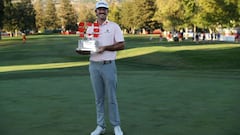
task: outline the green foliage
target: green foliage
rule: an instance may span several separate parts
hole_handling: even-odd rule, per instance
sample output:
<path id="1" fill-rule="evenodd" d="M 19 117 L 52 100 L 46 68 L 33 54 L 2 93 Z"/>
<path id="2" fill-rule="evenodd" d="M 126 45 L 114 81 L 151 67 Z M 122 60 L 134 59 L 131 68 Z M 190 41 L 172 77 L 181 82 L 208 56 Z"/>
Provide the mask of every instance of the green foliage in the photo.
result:
<path id="1" fill-rule="evenodd" d="M 7 1 L 5 2 L 4 17 L 5 17 L 3 23 L 4 21 L 4 29 L 8 30 L 9 31 L 19 30 L 22 31 L 35 29 L 35 11 L 32 4 L 30 0 L 22 0 L 21 2 L 12 4 L 11 1 Z"/>
<path id="2" fill-rule="evenodd" d="M 140 0 L 135 0 L 136 7 L 135 12 L 135 20 L 137 28 L 141 28 L 146 30 L 150 32 L 151 31 L 153 30 L 161 27 L 159 23 L 157 22 L 159 21 L 153 20 L 154 15 L 156 11 L 156 7 L 155 2 L 157 0 L 144 0 L 138 1 Z"/>
<path id="3" fill-rule="evenodd" d="M 178 26 L 182 26 L 184 23 L 184 10 L 183 10 L 181 1 L 177 0 L 165 1 L 167 0 L 157 0 L 157 3 L 158 9 L 156 13 L 156 17 L 155 18 L 163 23 L 164 27 L 164 29 L 169 30 L 169 31 L 177 29 Z"/>
<path id="4" fill-rule="evenodd" d="M 78 22 L 94 22 L 96 19 L 95 11 L 94 8 L 93 8 L 95 4 L 91 3 L 86 4 L 84 3 L 80 3 L 77 7 Z"/>
<path id="5" fill-rule="evenodd" d="M 13 30 L 18 29 L 18 17 L 17 13 L 18 13 L 15 7 L 11 2 L 11 0 L 6 0 L 4 4 L 5 4 L 4 13 L 3 28 L 8 31 L 15 31 Z"/>
<path id="6" fill-rule="evenodd" d="M 76 12 L 73 8 L 69 0 L 61 0 L 60 10 L 59 12 L 59 16 L 61 21 L 62 27 L 65 30 L 76 30 L 77 26 L 77 17 Z"/>
<path id="7" fill-rule="evenodd" d="M 44 28 L 48 30 L 56 30 L 54 29 L 58 28 L 58 19 L 56 11 L 56 8 L 54 3 L 53 0 L 49 0 L 47 3 L 44 16 Z"/>
<path id="8" fill-rule="evenodd" d="M 120 22 L 123 27 L 128 30 L 131 30 L 131 28 L 134 29 L 135 27 L 135 23 L 137 22 L 135 22 L 133 17 L 134 13 L 134 9 L 132 7 L 136 6 L 135 5 L 132 1 L 126 1 L 128 2 L 124 2 L 122 5 L 122 9 L 120 13 Z"/>
<path id="9" fill-rule="evenodd" d="M 156 9 L 155 0 L 140 0 L 142 1 L 136 0 L 132 0 L 134 1 L 128 1 L 123 3 L 121 7 L 120 18 L 120 24 L 125 28 L 132 31 L 136 30 L 137 29 L 144 29 L 148 31 L 152 31 L 153 30 L 161 27 L 161 25 L 159 22 L 159 21 L 153 19 Z M 131 32 L 133 33 L 135 32 Z"/>
<path id="10" fill-rule="evenodd" d="M 35 15 L 36 21 L 36 27 L 38 31 L 43 31 L 45 27 L 44 24 L 44 13 L 42 0 L 38 0 L 35 4 L 34 6 L 36 13 L 36 17 Z"/>
<path id="11" fill-rule="evenodd" d="M 206 27 L 213 28 L 220 25 L 220 26 L 229 27 L 236 27 L 234 26 L 233 26 L 232 21 L 237 21 L 239 17 L 240 14 L 238 12 L 237 2 L 234 0 L 233 1 L 227 0 L 214 0 L 208 1 L 202 0 L 198 0 L 196 4 L 197 4 L 199 10 L 198 11 L 196 14 L 196 17 L 198 18 L 194 18 L 195 20 L 195 24 L 201 27 Z"/>
<path id="12" fill-rule="evenodd" d="M 86 17 L 86 21 L 83 22 L 94 22 L 96 19 L 95 15 L 93 15 L 91 11 L 88 11 Z"/>
<path id="13" fill-rule="evenodd" d="M 184 13 L 183 12 L 183 16 L 182 14 L 184 23 L 183 25 L 186 27 L 192 26 L 193 24 L 192 18 L 195 16 L 198 11 L 198 7 L 196 5 L 195 1 L 189 0 L 183 0 L 182 3 L 183 9 L 182 9 Z"/>
<path id="14" fill-rule="evenodd" d="M 224 25 L 232 27 L 237 27 L 235 26 L 240 25 L 240 13 L 238 12 L 240 9 L 240 7 L 238 10 L 238 5 L 236 4 L 240 3 L 239 0 L 237 3 L 237 0 L 225 0 L 224 3 L 223 3 L 219 1 L 217 1 L 218 6 L 222 9 L 222 13 L 219 15 L 223 15 L 219 17 L 218 20 L 222 25 Z M 221 18 L 225 17 L 227 18 L 223 19 Z"/>
<path id="15" fill-rule="evenodd" d="M 203 0 L 180 0 L 182 1 L 176 0 L 169 1 L 161 0 L 157 0 L 156 5 L 157 3 L 158 9 L 155 16 L 158 20 L 161 20 L 164 25 L 164 28 L 170 29 L 173 28 L 177 28 L 180 26 L 196 26 L 204 28 L 216 28 L 217 26 L 228 27 L 236 27 L 239 23 L 239 19 L 240 17 L 238 4 L 237 0 L 207 0 L 209 1 Z"/>
<path id="16" fill-rule="evenodd" d="M 31 30 L 35 29 L 35 14 L 36 16 L 34 8 L 31 2 L 31 0 L 22 0 L 22 2 L 21 3 L 17 3 L 16 6 L 18 14 L 19 12 L 18 16 L 20 17 L 18 20 L 19 26 L 19 30 L 22 31 L 27 30 Z"/>
<path id="17" fill-rule="evenodd" d="M 109 8 L 110 10 L 109 9 L 108 19 L 119 24 L 120 24 L 120 17 L 121 7 L 116 4 L 117 3 L 112 3 Z"/>

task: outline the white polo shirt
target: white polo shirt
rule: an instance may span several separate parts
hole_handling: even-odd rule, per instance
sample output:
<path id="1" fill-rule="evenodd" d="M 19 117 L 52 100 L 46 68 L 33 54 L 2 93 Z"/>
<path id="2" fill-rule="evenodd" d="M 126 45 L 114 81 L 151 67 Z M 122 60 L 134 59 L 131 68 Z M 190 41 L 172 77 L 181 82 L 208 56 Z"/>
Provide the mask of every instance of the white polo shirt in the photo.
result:
<path id="1" fill-rule="evenodd" d="M 99 34 L 98 38 L 94 38 L 97 40 L 99 46 L 107 46 L 112 45 L 118 42 L 123 42 L 124 40 L 124 38 L 121 30 L 118 24 L 115 23 L 110 21 L 106 20 L 103 24 L 99 26 Z M 90 61 L 98 61 L 111 60 L 115 60 L 116 58 L 116 51 L 105 51 L 102 53 L 95 53 L 91 54 L 90 59 Z M 94 34 L 94 28 L 93 26 L 88 28 L 86 32 L 88 34 Z"/>

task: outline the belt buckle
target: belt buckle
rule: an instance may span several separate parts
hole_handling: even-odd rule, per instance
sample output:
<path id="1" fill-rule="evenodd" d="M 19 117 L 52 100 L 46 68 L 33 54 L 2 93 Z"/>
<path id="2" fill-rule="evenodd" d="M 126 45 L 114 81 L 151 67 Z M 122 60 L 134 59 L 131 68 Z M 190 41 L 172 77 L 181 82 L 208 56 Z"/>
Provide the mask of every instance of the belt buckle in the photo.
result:
<path id="1" fill-rule="evenodd" d="M 106 60 L 108 61 L 103 61 L 103 64 L 110 64 L 111 62 L 111 60 Z"/>

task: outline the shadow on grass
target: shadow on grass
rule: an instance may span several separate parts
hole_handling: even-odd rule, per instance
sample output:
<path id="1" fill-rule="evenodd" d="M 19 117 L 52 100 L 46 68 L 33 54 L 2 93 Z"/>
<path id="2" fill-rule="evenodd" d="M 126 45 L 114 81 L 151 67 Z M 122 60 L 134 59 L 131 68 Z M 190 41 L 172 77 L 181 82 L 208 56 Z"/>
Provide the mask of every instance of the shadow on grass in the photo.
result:
<path id="1" fill-rule="evenodd" d="M 70 76 L 68 77 L 79 76 L 89 76 L 88 67 L 86 66 L 82 66 L 78 67 L 74 67 L 64 68 L 54 69 L 50 69 L 40 70 L 42 69 L 37 70 L 19 71 L 8 72 L 0 73 L 0 80 L 15 80 L 22 79 L 41 78 L 46 78 L 61 77 L 65 77 Z"/>
<path id="2" fill-rule="evenodd" d="M 118 60 L 119 62 L 127 65 L 131 65 L 137 68 L 144 67 L 148 70 L 171 69 L 195 69 L 202 70 L 207 69 L 211 70 L 232 69 L 239 69 L 240 65 L 240 56 L 239 58 L 240 47 L 236 47 L 238 48 L 224 49 L 217 50 L 213 49 L 191 50 L 186 50 L 171 52 L 156 52 L 145 55 L 140 55 L 140 56 L 123 59 Z"/>
<path id="3" fill-rule="evenodd" d="M 239 58 L 240 46 L 233 44 L 229 45 L 222 42 L 213 42 L 217 44 L 207 43 L 201 43 L 197 44 L 193 42 L 186 41 L 182 42 L 163 42 L 159 43 L 157 39 L 149 41 L 148 36 L 143 36 L 131 37 L 126 37 L 126 49 L 120 52 L 117 61 L 118 67 L 120 71 L 136 71 L 177 70 L 229 70 L 227 69 L 238 70 L 240 66 L 240 56 Z M 76 45 L 77 37 L 75 36 L 49 35 L 51 36 L 42 35 L 44 36 L 29 36 L 31 42 L 24 46 L 17 46 L 0 48 L 1 57 L 0 58 L 0 72 L 5 75 L 0 77 L 0 79 L 9 78 L 14 79 L 14 73 L 16 78 L 20 78 L 25 76 L 31 78 L 31 77 L 58 76 L 74 75 L 77 70 L 83 75 L 88 74 L 88 66 L 86 65 L 80 66 L 80 63 L 88 61 L 89 56 L 81 56 L 74 52 Z M 9 40 L 10 43 L 15 41 Z M 70 62 L 72 65 L 67 66 Z M 80 72 L 84 70 L 84 74 Z M 48 42 L 52 40 L 52 43 Z"/>
<path id="4" fill-rule="evenodd" d="M 165 52 L 155 52 L 143 55 L 133 57 L 118 59 L 116 63 L 120 73 L 125 71 L 129 72 L 134 71 L 154 71 L 169 70 L 167 71 L 176 70 L 180 70 L 202 71 L 206 70 L 215 71 L 230 71 L 238 73 L 240 65 L 240 56 L 239 58 L 240 47 L 230 49 L 210 50 L 187 50 L 172 52 L 171 53 Z M 29 78 L 59 77 L 70 76 L 89 76 L 88 69 L 88 65 L 83 65 L 81 66 L 77 65 L 68 67 L 63 63 L 58 66 L 54 67 L 43 66 L 44 69 L 38 68 L 40 69 L 29 68 L 26 64 L 26 69 L 22 69 L 22 71 L 18 71 L 18 66 L 16 67 L 16 71 L 12 70 L 11 72 L 1 72 L 0 80 L 7 80 Z M 39 67 L 36 64 L 35 67 Z"/>

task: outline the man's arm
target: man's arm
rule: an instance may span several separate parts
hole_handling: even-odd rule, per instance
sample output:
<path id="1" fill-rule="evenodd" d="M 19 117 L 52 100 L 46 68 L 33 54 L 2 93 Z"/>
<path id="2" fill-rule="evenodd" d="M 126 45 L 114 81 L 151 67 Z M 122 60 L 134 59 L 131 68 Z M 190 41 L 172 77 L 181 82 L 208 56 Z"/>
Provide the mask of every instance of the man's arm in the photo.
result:
<path id="1" fill-rule="evenodd" d="M 124 41 L 122 42 L 118 42 L 112 45 L 106 46 L 100 46 L 98 49 L 98 53 L 101 53 L 105 51 L 114 51 L 123 50 L 125 47 L 125 42 Z"/>
<path id="2" fill-rule="evenodd" d="M 122 42 L 118 42 L 112 45 L 106 46 L 100 46 L 97 51 L 97 53 L 101 53 L 105 51 L 114 51 L 123 50 L 125 47 L 125 42 L 124 41 Z M 76 50 L 77 53 L 83 55 L 88 55 L 92 53 L 89 51 Z"/>

